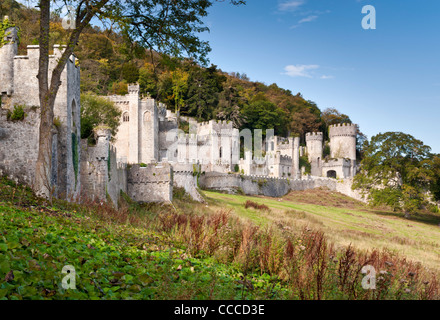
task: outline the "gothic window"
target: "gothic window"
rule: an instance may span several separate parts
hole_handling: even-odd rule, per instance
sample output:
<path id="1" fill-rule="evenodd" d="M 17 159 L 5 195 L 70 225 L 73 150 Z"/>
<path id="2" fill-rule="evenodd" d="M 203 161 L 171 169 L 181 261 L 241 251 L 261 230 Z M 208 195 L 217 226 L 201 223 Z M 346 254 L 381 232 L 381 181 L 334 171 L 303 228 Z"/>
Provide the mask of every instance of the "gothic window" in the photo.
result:
<path id="1" fill-rule="evenodd" d="M 144 114 L 144 122 L 148 122 L 151 121 L 151 113 L 148 111 L 147 110 Z"/>
<path id="2" fill-rule="evenodd" d="M 129 113 L 127 112 L 126 111 L 123 115 L 123 122 L 129 122 Z"/>

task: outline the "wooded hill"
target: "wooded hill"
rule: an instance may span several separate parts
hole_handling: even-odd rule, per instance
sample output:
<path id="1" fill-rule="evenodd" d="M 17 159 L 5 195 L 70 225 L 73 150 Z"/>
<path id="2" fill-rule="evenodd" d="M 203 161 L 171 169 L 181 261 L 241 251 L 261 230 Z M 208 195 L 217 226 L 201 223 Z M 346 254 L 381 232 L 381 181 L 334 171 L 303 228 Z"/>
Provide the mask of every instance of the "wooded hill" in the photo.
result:
<path id="1" fill-rule="evenodd" d="M 111 27 L 104 29 L 94 26 L 90 26 L 83 32 L 75 52 L 81 63 L 81 89 L 83 93 L 89 93 L 98 95 L 123 94 L 127 93 L 127 84 L 139 82 L 142 95 L 148 95 L 166 104 L 168 108 L 181 114 L 193 117 L 200 121 L 206 121 L 212 119 L 232 121 L 237 128 L 261 129 L 274 128 L 277 135 L 283 136 L 300 135 L 303 144 L 306 132 L 322 131 L 327 136 L 328 126 L 332 124 L 351 121 L 347 115 L 340 114 L 334 109 L 328 109 L 323 113 L 313 101 L 304 99 L 300 93 L 295 95 L 291 91 L 279 87 L 275 84 L 268 85 L 257 81 L 252 81 L 244 74 L 224 72 L 214 65 L 202 66 L 192 60 L 174 58 L 143 48 L 130 39 L 130 35 L 115 31 Z M 37 9 L 26 7 L 13 0 L 5 0 L 0 3 L 0 16 L 8 15 L 10 21 L 20 28 L 19 54 L 26 54 L 26 46 L 38 44 L 39 34 L 39 14 Z M 51 27 L 51 44 L 62 44 L 66 42 L 66 34 L 58 15 L 54 12 Z"/>

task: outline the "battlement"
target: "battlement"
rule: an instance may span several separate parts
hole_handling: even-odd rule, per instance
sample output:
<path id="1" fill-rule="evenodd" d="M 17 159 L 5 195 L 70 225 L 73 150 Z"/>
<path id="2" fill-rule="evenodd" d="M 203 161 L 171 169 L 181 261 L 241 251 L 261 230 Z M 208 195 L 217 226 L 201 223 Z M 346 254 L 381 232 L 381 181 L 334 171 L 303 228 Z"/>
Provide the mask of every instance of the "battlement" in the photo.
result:
<path id="1" fill-rule="evenodd" d="M 231 134 L 234 128 L 232 122 L 225 120 L 211 120 L 208 122 L 203 122 L 198 124 L 198 129 L 201 131 L 209 131 L 212 133 L 213 131 L 217 133 L 217 134 L 221 134 L 223 129 L 224 130 L 231 130 Z"/>
<path id="2" fill-rule="evenodd" d="M 329 127 L 329 135 L 331 139 L 331 137 L 340 136 L 349 136 L 356 137 L 358 128 L 358 124 L 343 123 L 345 124 L 339 124 L 333 125 Z"/>
<path id="3" fill-rule="evenodd" d="M 323 133 L 321 132 L 314 132 L 312 133 L 307 133 L 306 136 L 306 141 L 316 140 L 319 141 L 323 141 Z"/>
<path id="4" fill-rule="evenodd" d="M 139 94 L 140 90 L 140 85 L 138 84 L 129 84 L 128 87 L 128 92 L 130 95 L 134 95 Z"/>

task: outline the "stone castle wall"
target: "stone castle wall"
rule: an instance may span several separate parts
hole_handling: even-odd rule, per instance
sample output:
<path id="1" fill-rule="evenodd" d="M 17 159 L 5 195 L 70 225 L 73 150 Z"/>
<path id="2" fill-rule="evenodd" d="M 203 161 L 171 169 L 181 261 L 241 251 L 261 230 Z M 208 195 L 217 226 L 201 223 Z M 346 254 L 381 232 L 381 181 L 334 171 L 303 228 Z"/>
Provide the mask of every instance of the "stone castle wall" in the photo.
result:
<path id="1" fill-rule="evenodd" d="M 364 197 L 357 191 L 351 189 L 352 183 L 352 179 L 339 180 L 330 178 L 310 177 L 307 179 L 299 179 L 295 180 L 285 179 L 270 178 L 266 176 L 248 176 L 232 174 L 226 174 L 213 172 L 203 174 L 200 178 L 199 183 L 203 189 L 224 191 L 230 193 L 242 192 L 247 195 L 263 195 L 271 197 L 281 197 L 287 194 L 291 191 L 301 191 L 324 187 L 330 190 L 342 193 L 357 200 L 365 202 Z"/>
<path id="2" fill-rule="evenodd" d="M 0 109 L 0 174 L 4 174 L 17 181 L 32 186 L 35 178 L 35 167 L 38 155 L 38 149 L 39 131 L 38 123 L 40 122 L 40 118 L 39 109 L 34 111 L 25 109 L 27 117 L 22 121 L 7 121 L 7 114 L 8 110 Z"/>
<path id="3" fill-rule="evenodd" d="M 82 151 L 81 156 L 81 174 L 82 196 L 93 200 L 106 201 L 109 195 L 114 205 L 117 206 L 119 197 L 121 191 L 127 193 L 127 173 L 126 166 L 117 162 L 116 152 L 116 148 L 110 144 L 110 130 L 98 130 L 96 138 L 97 142 L 95 146 L 89 146 L 87 140 L 81 140 L 81 147 Z"/>
<path id="4" fill-rule="evenodd" d="M 56 190 L 56 196 L 69 200 L 74 199 L 79 195 L 80 187 L 79 177 L 80 173 L 79 157 L 80 117 L 80 71 L 76 63 L 75 57 L 71 55 L 61 76 L 61 83 L 54 106 L 54 116 L 59 124 L 54 138 L 53 153 L 57 161 L 52 162 L 53 169 L 51 181 Z M 39 116 L 33 116 L 33 112 L 39 112 L 39 90 L 37 77 L 39 66 L 39 46 L 28 46 L 27 56 L 17 56 L 17 42 L 16 33 L 12 32 L 10 42 L 0 48 L 0 92 L 2 99 L 1 109 L 5 109 L 4 112 L 13 111 L 16 106 L 21 106 L 27 110 L 28 119 L 33 119 L 31 124 L 27 119 L 27 129 L 15 123 L 16 134 L 12 133 L 6 139 L 15 140 L 18 135 L 22 134 L 23 130 L 34 133 L 24 140 L 33 141 L 30 143 L 16 144 L 15 153 L 30 154 L 24 158 L 35 164 L 34 154 L 38 153 Z M 49 74 L 51 74 L 63 52 L 64 46 L 55 45 L 53 55 L 49 56 Z M 6 166 L 5 173 L 14 175 L 16 171 L 10 166 Z M 10 123 L 3 122 L 0 127 L 5 126 L 12 128 Z M 8 145 L 14 145 L 16 141 L 10 141 Z M 28 174 L 26 180 L 33 180 Z M 79 154 L 74 154 L 75 149 Z M 7 172 L 11 169 L 15 172 Z M 35 171 L 35 166 L 31 170 Z M 9 142 L 4 141 L 5 145 Z"/>
<path id="5" fill-rule="evenodd" d="M 140 165 L 133 165 L 128 171 L 127 192 L 131 199 L 140 203 L 155 202 L 172 202 L 173 180 L 173 170 L 171 165 L 166 163 L 156 165 L 154 164 L 149 164 L 145 167 L 141 167 Z"/>
<path id="6" fill-rule="evenodd" d="M 200 171 L 200 166 L 188 164 L 180 164 L 176 163 L 172 165 L 173 167 L 173 181 L 175 187 L 184 188 L 186 192 L 196 201 L 200 202 L 204 202 L 203 198 L 200 194 L 198 190 L 197 179 L 197 172 Z"/>

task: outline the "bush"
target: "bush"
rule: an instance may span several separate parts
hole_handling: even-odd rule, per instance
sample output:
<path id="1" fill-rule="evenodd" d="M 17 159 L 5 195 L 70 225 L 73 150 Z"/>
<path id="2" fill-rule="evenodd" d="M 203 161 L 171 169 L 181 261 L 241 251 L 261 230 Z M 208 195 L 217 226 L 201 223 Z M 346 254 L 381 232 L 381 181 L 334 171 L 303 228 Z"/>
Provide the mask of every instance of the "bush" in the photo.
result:
<path id="1" fill-rule="evenodd" d="M 244 205 L 246 209 L 251 208 L 253 208 L 259 210 L 266 211 L 270 211 L 269 207 L 265 206 L 267 205 L 261 204 L 261 205 L 259 204 L 248 200 Z"/>
<path id="2" fill-rule="evenodd" d="M 14 121 L 21 121 L 25 119 L 26 114 L 22 105 L 16 105 L 15 107 L 14 105 L 14 109 L 11 113 L 11 111 L 8 111 L 7 116 L 7 120 Z"/>

